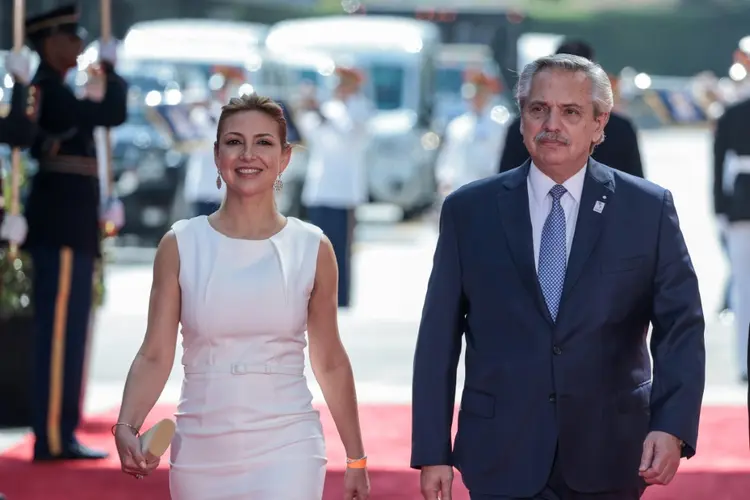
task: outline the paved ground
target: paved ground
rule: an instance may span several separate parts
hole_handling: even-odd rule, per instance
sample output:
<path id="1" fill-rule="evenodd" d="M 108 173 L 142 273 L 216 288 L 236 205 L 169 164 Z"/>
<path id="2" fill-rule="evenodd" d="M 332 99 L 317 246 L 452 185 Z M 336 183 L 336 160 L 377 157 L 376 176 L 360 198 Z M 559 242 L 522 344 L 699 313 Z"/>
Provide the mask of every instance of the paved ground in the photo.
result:
<path id="1" fill-rule="evenodd" d="M 409 402 L 412 354 L 436 237 L 434 222 L 427 218 L 422 221 L 405 224 L 366 222 L 359 227 L 355 263 L 354 306 L 340 315 L 341 331 L 354 365 L 360 399 L 364 402 Z M 717 318 L 726 272 L 726 263 L 716 237 L 717 232 L 710 208 L 709 136 L 703 131 L 670 130 L 644 133 L 642 145 L 648 178 L 673 191 L 686 238 L 700 278 L 707 319 L 708 381 L 706 404 L 744 404 L 745 387 L 737 382 L 732 328 Z M 87 401 L 88 411 L 100 411 L 118 404 L 127 371 L 144 333 L 151 275 L 150 263 L 153 252 L 146 250 L 120 250 L 118 262 L 108 268 L 108 298 L 99 315 L 92 352 L 91 377 Z M 181 374 L 176 368 L 161 399 L 166 402 L 177 402 Z M 16 441 L 21 432 L 0 432 L 0 449 Z M 311 388 L 318 399 L 320 395 L 311 375 Z"/>

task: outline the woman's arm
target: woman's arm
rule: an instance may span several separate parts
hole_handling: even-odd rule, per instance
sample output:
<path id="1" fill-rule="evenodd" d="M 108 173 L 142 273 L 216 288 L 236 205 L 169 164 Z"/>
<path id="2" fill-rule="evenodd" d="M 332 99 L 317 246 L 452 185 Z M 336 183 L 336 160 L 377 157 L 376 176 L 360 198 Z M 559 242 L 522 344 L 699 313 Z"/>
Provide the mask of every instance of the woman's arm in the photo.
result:
<path id="1" fill-rule="evenodd" d="M 155 258 L 148 316 L 148 325 L 144 340 L 132 364 L 126 381 L 121 409 L 118 421 L 140 429 L 146 417 L 155 404 L 162 392 L 170 374 L 174 361 L 181 306 L 181 293 L 179 283 L 179 253 L 175 234 L 171 230 L 160 242 Z"/>
<path id="2" fill-rule="evenodd" d="M 349 359 L 339 335 L 337 320 L 338 271 L 335 256 L 331 242 L 323 235 L 317 260 L 317 267 L 314 286 L 309 303 L 308 320 L 309 350 L 312 368 L 316 378 L 320 386 L 344 446 L 348 459 L 358 459 L 364 457 L 364 450 L 359 422 L 357 399 L 352 369 Z"/>

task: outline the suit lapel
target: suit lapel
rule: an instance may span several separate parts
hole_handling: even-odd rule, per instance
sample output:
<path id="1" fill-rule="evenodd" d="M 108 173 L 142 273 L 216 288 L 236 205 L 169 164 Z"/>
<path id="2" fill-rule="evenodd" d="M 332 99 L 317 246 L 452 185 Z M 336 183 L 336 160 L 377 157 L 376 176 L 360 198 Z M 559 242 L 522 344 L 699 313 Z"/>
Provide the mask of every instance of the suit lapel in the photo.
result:
<path id="1" fill-rule="evenodd" d="M 599 239 L 604 222 L 609 212 L 607 206 L 611 201 L 615 191 L 614 177 L 611 172 L 594 160 L 590 158 L 584 183 L 575 230 L 570 256 L 569 257 L 561 302 L 561 306 L 572 291 Z"/>
<path id="2" fill-rule="evenodd" d="M 546 319 L 552 324 L 553 322 L 545 303 L 538 280 L 534 258 L 532 230 L 530 218 L 527 179 L 531 160 L 527 160 L 523 165 L 509 172 L 503 182 L 503 187 L 498 196 L 498 207 L 511 255 L 526 287 Z"/>

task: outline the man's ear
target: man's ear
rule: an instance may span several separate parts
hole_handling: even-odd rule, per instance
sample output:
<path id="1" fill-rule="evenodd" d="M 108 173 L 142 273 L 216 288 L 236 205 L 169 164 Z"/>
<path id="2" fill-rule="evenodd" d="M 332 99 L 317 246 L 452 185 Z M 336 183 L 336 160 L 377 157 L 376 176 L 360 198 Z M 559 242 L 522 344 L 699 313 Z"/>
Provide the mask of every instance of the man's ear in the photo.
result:
<path id="1" fill-rule="evenodd" d="M 597 127 L 595 132 L 594 141 L 595 144 L 600 144 L 604 139 L 604 130 L 608 122 L 610 117 L 610 113 L 600 113 L 595 119 L 597 123 Z"/>

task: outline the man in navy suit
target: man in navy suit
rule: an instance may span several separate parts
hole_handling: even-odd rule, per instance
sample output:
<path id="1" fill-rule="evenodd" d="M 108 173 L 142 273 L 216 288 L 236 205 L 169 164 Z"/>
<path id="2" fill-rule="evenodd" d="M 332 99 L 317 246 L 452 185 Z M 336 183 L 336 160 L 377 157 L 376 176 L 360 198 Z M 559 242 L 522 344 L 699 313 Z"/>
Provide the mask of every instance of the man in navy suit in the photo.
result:
<path id="1" fill-rule="evenodd" d="M 648 484 L 668 485 L 677 471 L 681 458 L 695 455 L 705 376 L 704 320 L 697 279 L 681 232 L 671 192 L 647 181 L 613 169 L 590 158 L 591 151 L 602 139 L 613 101 L 609 79 L 599 65 L 578 56 L 560 54 L 539 59 L 523 69 L 517 90 L 524 140 L 532 158 L 518 168 L 468 185 L 448 196 L 442 208 L 440 230 L 415 353 L 413 387 L 412 468 L 421 469 L 422 494 L 426 500 L 449 499 L 454 466 L 460 471 L 473 500 L 629 500 L 639 498 Z M 454 447 L 450 441 L 457 372 L 463 334 L 466 338 L 465 380 Z M 653 327 L 650 346 L 654 361 L 653 379 L 647 340 L 649 322 Z"/>

